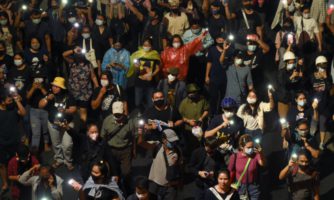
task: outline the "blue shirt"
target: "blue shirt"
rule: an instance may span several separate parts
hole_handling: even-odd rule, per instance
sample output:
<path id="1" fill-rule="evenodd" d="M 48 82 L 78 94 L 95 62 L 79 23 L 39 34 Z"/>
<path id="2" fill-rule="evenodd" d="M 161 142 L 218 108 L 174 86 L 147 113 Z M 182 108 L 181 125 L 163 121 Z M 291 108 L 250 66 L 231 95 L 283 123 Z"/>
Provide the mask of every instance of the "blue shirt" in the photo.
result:
<path id="1" fill-rule="evenodd" d="M 102 67 L 102 71 L 109 70 L 112 72 L 113 78 L 113 83 L 119 85 L 123 88 L 127 87 L 126 86 L 126 74 L 130 66 L 130 52 L 125 49 L 119 50 L 121 51 L 117 51 L 113 48 L 110 48 L 105 54 L 103 58 Z M 112 67 L 107 69 L 107 65 L 111 63 L 117 63 L 122 64 L 125 68 L 126 69 L 121 69 L 116 67 Z"/>
<path id="2" fill-rule="evenodd" d="M 201 35 L 201 34 L 206 31 L 203 28 L 200 33 L 196 34 L 194 34 L 190 29 L 186 31 L 185 32 L 182 37 L 184 44 L 186 44 L 192 41 Z M 214 42 L 210 34 L 207 34 L 205 38 L 202 40 L 203 48 L 204 49 L 206 49 L 210 47 Z M 205 52 L 199 51 L 194 55 L 199 56 L 203 56 Z"/>

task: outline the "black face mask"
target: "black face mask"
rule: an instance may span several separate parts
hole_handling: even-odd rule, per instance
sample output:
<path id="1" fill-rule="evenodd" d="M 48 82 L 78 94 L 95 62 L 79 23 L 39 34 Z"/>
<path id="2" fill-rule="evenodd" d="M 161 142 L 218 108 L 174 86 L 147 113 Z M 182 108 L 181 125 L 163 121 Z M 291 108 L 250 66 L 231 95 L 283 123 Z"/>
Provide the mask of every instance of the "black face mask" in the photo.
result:
<path id="1" fill-rule="evenodd" d="M 92 178 L 95 184 L 96 183 L 100 180 L 100 177 L 99 176 L 95 176 L 91 175 Z"/>
<path id="2" fill-rule="evenodd" d="M 161 99 L 153 101 L 153 104 L 157 107 L 163 107 L 165 103 L 164 99 Z"/>
<path id="3" fill-rule="evenodd" d="M 122 124 L 126 122 L 126 116 L 122 114 L 118 116 L 114 116 L 117 123 Z"/>
<path id="4" fill-rule="evenodd" d="M 217 43 L 217 46 L 222 47 L 224 46 L 224 43 Z"/>
<path id="5" fill-rule="evenodd" d="M 9 103 L 11 104 L 7 104 L 6 107 L 7 110 L 14 110 L 15 106 L 15 104 L 13 103 Z"/>
<path id="6" fill-rule="evenodd" d="M 193 93 L 195 94 L 190 94 L 188 95 L 189 99 L 191 99 L 193 101 L 198 101 L 200 99 L 200 95 L 197 93 Z"/>
<path id="7" fill-rule="evenodd" d="M 244 6 L 246 8 L 244 9 L 251 10 L 253 9 L 253 5 L 252 4 L 248 4 Z"/>
<path id="8" fill-rule="evenodd" d="M 309 167 L 309 165 L 300 165 L 299 163 L 298 167 L 303 171 L 306 171 Z"/>

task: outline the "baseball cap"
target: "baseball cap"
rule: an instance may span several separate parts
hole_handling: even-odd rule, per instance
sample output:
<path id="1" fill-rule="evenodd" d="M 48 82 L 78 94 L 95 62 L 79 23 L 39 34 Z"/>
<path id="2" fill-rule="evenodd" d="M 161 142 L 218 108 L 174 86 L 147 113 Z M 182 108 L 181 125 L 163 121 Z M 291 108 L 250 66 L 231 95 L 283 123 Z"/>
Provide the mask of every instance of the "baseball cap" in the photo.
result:
<path id="1" fill-rule="evenodd" d="M 112 108 L 112 113 L 115 114 L 123 114 L 124 110 L 124 107 L 123 102 L 119 101 L 117 101 L 113 103 Z"/>
<path id="2" fill-rule="evenodd" d="M 165 129 L 163 132 L 167 140 L 167 141 L 172 142 L 179 141 L 179 137 L 177 135 L 174 130 L 170 129 Z"/>

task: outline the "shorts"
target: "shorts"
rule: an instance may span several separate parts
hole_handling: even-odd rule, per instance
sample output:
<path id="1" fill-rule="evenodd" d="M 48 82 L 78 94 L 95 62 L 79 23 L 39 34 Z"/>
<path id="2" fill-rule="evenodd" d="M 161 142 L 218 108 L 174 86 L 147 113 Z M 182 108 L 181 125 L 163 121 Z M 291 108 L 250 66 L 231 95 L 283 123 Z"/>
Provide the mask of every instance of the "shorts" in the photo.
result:
<path id="1" fill-rule="evenodd" d="M 18 149 L 16 149 L 18 145 L 14 145 L 8 146 L 0 145 L 0 164 L 2 164 L 6 166 L 7 166 L 9 161 L 12 157 L 16 155 L 16 150 Z"/>
<path id="2" fill-rule="evenodd" d="M 88 108 L 89 104 L 89 101 L 77 100 L 76 101 L 76 105 L 80 108 Z"/>

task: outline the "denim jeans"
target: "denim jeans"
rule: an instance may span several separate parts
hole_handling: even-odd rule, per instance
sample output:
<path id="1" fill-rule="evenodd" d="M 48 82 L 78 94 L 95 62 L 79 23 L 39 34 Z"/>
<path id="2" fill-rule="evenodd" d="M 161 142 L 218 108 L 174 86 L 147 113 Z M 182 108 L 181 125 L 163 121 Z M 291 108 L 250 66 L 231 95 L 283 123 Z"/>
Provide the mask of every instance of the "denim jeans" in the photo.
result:
<path id="1" fill-rule="evenodd" d="M 146 102 L 145 106 L 146 108 L 152 106 L 152 95 L 154 88 L 152 87 L 143 87 L 135 86 L 135 103 L 136 107 L 139 107 L 143 103 L 144 99 Z"/>
<path id="2" fill-rule="evenodd" d="M 260 189 L 259 185 L 255 184 L 241 184 L 238 193 L 239 191 L 239 195 L 241 195 L 241 196 L 245 194 L 247 189 L 247 191 L 249 199 L 250 200 L 259 200 L 260 198 Z"/>
<path id="3" fill-rule="evenodd" d="M 38 149 L 39 147 L 41 136 L 42 133 L 43 135 L 44 143 L 49 143 L 48 124 L 48 112 L 42 109 L 31 108 L 30 111 L 30 123 L 32 130 L 31 146 Z"/>
<path id="4" fill-rule="evenodd" d="M 57 125 L 54 124 L 48 121 L 48 127 L 51 139 L 53 150 L 55 155 L 54 156 L 54 160 L 61 164 L 64 163 L 67 165 L 72 164 L 73 160 L 72 159 L 72 155 L 73 141 L 71 136 L 65 131 L 60 130 Z"/>

